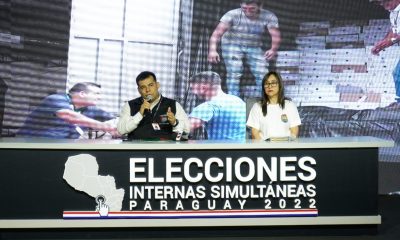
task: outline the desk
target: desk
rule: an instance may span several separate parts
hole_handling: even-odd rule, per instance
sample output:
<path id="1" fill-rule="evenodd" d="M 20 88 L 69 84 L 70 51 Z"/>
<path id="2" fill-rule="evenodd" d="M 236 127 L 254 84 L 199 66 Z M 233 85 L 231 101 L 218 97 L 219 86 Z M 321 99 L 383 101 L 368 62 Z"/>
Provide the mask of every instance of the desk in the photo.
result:
<path id="1" fill-rule="evenodd" d="M 290 142 L 272 142 L 250 141 L 243 142 L 211 141 L 167 142 L 122 142 L 118 140 L 101 141 L 85 140 L 57 140 L 4 138 L 0 139 L 0 228 L 93 228 L 132 227 L 196 227 L 219 226 L 294 226 L 343 225 L 374 225 L 382 223 L 377 204 L 378 192 L 378 147 L 393 147 L 393 142 L 370 137 L 329 138 L 298 139 Z"/>

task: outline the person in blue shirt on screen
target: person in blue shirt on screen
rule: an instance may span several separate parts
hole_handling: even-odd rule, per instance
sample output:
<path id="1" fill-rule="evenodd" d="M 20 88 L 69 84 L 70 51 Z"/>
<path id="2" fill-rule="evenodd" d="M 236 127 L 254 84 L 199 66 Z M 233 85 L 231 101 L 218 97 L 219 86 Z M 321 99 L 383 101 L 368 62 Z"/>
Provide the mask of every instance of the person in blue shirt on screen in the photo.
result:
<path id="1" fill-rule="evenodd" d="M 117 135 L 116 127 L 112 124 L 107 122 L 102 122 L 116 118 L 113 115 L 95 106 L 100 97 L 100 90 L 101 86 L 97 84 L 89 82 L 82 82 L 74 85 L 67 94 L 53 94 L 46 97 L 37 108 L 32 111 L 28 116 L 23 125 L 16 134 L 19 137 L 40 137 L 62 139 L 74 139 L 82 137 L 88 129 L 98 130 L 111 133 L 113 135 Z"/>
<path id="2" fill-rule="evenodd" d="M 194 75 L 190 81 L 192 92 L 205 102 L 195 107 L 192 111 L 189 117 L 192 131 L 197 128 L 204 126 L 206 127 L 208 139 L 213 140 L 219 140 L 223 139 L 228 140 L 245 140 L 246 128 L 245 124 L 246 120 L 246 108 L 245 103 L 243 100 L 236 96 L 224 93 L 221 88 L 221 78 L 216 72 L 206 71 Z"/>

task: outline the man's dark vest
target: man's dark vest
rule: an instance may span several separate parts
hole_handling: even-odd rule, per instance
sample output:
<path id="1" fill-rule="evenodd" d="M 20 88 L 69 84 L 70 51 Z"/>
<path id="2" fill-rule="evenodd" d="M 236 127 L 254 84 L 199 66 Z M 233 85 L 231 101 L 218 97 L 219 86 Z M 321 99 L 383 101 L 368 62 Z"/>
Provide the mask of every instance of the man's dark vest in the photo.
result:
<path id="1" fill-rule="evenodd" d="M 152 111 L 146 114 L 140 122 L 136 129 L 128 134 L 128 139 L 150 139 L 158 140 L 173 139 L 174 137 L 173 128 L 166 119 L 162 119 L 161 115 L 166 115 L 169 106 L 172 112 L 176 115 L 176 101 L 172 99 L 161 97 L 159 103 L 153 107 Z M 128 102 L 130 107 L 131 113 L 131 117 L 138 113 L 143 102 L 143 98 L 139 97 Z M 152 123 L 158 123 L 160 130 L 154 130 Z"/>

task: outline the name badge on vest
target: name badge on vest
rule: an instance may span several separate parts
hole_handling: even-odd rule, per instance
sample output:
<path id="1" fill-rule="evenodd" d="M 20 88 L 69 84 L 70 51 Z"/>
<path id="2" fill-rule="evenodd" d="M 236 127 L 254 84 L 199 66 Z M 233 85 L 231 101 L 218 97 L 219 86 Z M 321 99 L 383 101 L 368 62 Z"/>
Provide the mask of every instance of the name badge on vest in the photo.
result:
<path id="1" fill-rule="evenodd" d="M 286 114 L 282 114 L 281 117 L 281 121 L 285 123 L 289 122 L 288 121 L 288 118 Z"/>
<path id="2" fill-rule="evenodd" d="M 161 129 L 158 123 L 152 123 L 152 126 L 155 131 L 161 130 Z"/>

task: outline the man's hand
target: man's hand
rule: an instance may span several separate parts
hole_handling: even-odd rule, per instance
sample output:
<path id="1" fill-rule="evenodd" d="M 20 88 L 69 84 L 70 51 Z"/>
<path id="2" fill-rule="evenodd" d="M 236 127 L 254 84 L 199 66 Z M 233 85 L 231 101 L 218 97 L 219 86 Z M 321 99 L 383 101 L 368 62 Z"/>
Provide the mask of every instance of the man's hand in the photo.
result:
<path id="1" fill-rule="evenodd" d="M 168 121 L 173 127 L 176 123 L 176 119 L 174 113 L 172 112 L 170 107 L 168 107 L 167 116 Z"/>
<path id="2" fill-rule="evenodd" d="M 275 58 L 276 54 L 277 56 L 277 51 L 273 49 L 271 49 L 267 50 L 264 54 L 264 56 L 266 60 L 270 60 L 274 58 Z"/>
<path id="3" fill-rule="evenodd" d="M 213 63 L 219 63 L 220 61 L 220 57 L 217 51 L 210 51 L 208 55 L 208 59 L 207 57 L 208 62 Z"/>
<path id="4" fill-rule="evenodd" d="M 113 137 L 121 137 L 121 133 L 120 135 L 119 133 L 115 125 L 115 124 L 110 123 L 108 122 L 104 122 L 105 126 L 104 124 L 106 132 L 110 133 Z"/>
<path id="5" fill-rule="evenodd" d="M 99 134 L 100 136 L 104 135 L 104 132 L 110 133 L 112 137 L 116 138 L 121 137 L 121 135 L 118 131 L 115 125 L 116 124 L 112 122 L 112 120 L 104 122 L 99 122 L 99 124 L 97 124 L 93 130 L 100 133 Z"/>
<path id="6" fill-rule="evenodd" d="M 56 112 L 57 117 L 58 117 L 71 124 L 77 125 L 78 126 L 82 126 L 90 128 L 94 130 L 99 130 L 110 133 L 114 136 L 119 136 L 116 127 L 114 123 L 108 121 L 106 122 L 102 122 L 88 117 L 80 113 L 72 111 L 73 110 L 67 109 L 63 109 Z"/>
<path id="7" fill-rule="evenodd" d="M 147 100 L 143 99 L 143 102 L 140 108 L 139 112 L 140 112 L 143 117 L 145 114 L 146 109 L 150 111 L 150 106 L 151 106 L 149 102 Z"/>
<path id="8" fill-rule="evenodd" d="M 394 44 L 389 40 L 391 39 L 386 38 L 382 40 L 378 42 L 377 42 L 371 50 L 371 53 L 374 55 L 379 55 L 379 52 L 388 47 Z"/>
<path id="9" fill-rule="evenodd" d="M 190 127 L 191 125 L 190 129 L 194 130 L 204 125 L 206 123 L 200 119 L 192 117 L 189 118 L 190 123 Z"/>

